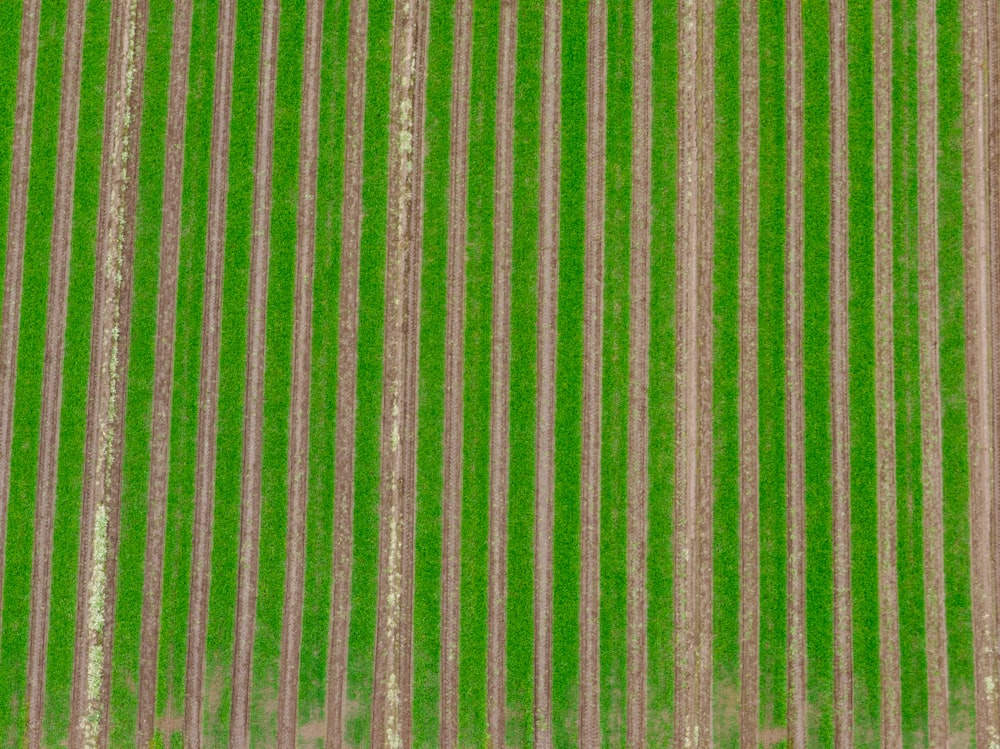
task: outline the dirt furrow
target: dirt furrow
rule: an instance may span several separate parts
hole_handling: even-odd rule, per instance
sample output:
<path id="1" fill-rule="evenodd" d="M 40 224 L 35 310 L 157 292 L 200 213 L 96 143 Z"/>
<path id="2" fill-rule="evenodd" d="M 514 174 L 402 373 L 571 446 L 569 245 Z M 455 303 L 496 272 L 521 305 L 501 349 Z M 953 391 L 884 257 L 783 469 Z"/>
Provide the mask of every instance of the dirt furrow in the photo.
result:
<path id="1" fill-rule="evenodd" d="M 513 211 L 513 141 L 516 63 L 517 3 L 512 0 L 501 2 L 498 53 L 495 168 L 492 349 L 491 356 L 490 469 L 487 674 L 487 731 L 491 747 L 505 747 L 506 689 L 507 528 L 509 491 L 510 421 L 511 294 Z"/>
<path id="2" fill-rule="evenodd" d="M 467 224 L 469 102 L 472 24 L 472 3 L 468 0 L 458 0 L 455 5 L 450 132 L 449 230 L 448 235 L 446 348 L 442 520 L 441 633 L 441 746 L 449 749 L 458 745 L 459 709 L 459 655 L 462 491 L 465 270 Z"/>
<path id="3" fill-rule="evenodd" d="M 281 635 L 277 716 L 277 745 L 279 749 L 293 749 L 296 744 L 300 653 L 302 629 L 308 495 L 309 427 L 316 203 L 322 37 L 324 3 L 320 0 L 307 2 L 300 132 L 300 149 L 291 400 L 289 421 L 288 508 L 283 622 Z"/>
<path id="4" fill-rule="evenodd" d="M 30 746 L 42 746 L 48 634 L 51 595 L 53 524 L 56 497 L 60 416 L 62 401 L 62 370 L 64 357 L 73 207 L 82 61 L 82 45 L 85 5 L 81 0 L 73 0 L 68 9 L 62 72 L 59 136 L 46 320 L 46 344 L 43 375 L 35 517 L 27 678 L 28 706 L 28 742 Z"/>
<path id="5" fill-rule="evenodd" d="M 830 265 L 831 367 L 831 454 L 833 518 L 834 740 L 836 749 L 847 749 L 853 746 L 853 682 L 851 576 L 850 453 L 848 330 L 849 277 L 848 266 L 848 199 L 849 195 L 847 129 L 848 99 L 847 76 L 847 0 L 832 0 L 830 7 L 830 132 L 831 154 L 830 170 L 831 188 Z"/>
<path id="6" fill-rule="evenodd" d="M 332 599 L 327 674 L 326 719 L 326 747 L 340 747 L 343 742 L 349 627 L 351 608 L 356 410 L 357 406 L 357 362 L 360 246 L 362 211 L 365 80 L 367 52 L 368 0 L 355 0 L 350 6 L 346 96 L 344 172 L 338 328 L 337 399 L 335 446 L 335 490 Z"/>
<path id="7" fill-rule="evenodd" d="M 632 199 L 630 232 L 629 393 L 627 551 L 626 739 L 629 747 L 646 747 L 647 657 L 647 582 L 649 471 L 649 397 L 651 190 L 652 145 L 652 0 L 638 0 L 634 7 L 633 48 Z"/>
<path id="8" fill-rule="evenodd" d="M 40 0 L 26 0 L 22 8 L 17 92 L 16 96 L 7 236 L 2 315 L 0 323 L 0 621 L 2 621 L 3 603 L 2 583 L 5 569 L 6 531 L 10 488 L 11 452 L 19 334 L 28 192 L 40 14 Z"/>
<path id="9" fill-rule="evenodd" d="M 552 745 L 552 676 L 553 546 L 555 478 L 555 409 L 559 228 L 561 49 L 561 0 L 545 0 L 541 83 L 538 290 L 537 351 L 536 456 L 534 551 L 534 635 L 533 662 L 534 740 L 538 749 L 550 749 Z"/>
<path id="10" fill-rule="evenodd" d="M 971 555 L 973 636 L 975 645 L 976 742 L 982 746 L 1000 745 L 1000 677 L 998 673 L 997 596 L 991 535 L 996 509 L 993 495 L 996 468 L 993 455 L 992 380 L 990 310 L 990 243 L 988 139 L 987 135 L 989 123 L 987 67 L 986 4 L 981 0 L 964 0 L 962 5 L 963 27 L 963 218 L 965 278 L 966 385 L 968 398 L 970 550 Z"/>
<path id="11" fill-rule="evenodd" d="M 266 340 L 268 273 L 270 238 L 276 78 L 280 6 L 279 0 L 266 0 L 263 11 L 258 91 L 257 126 L 254 173 L 253 228 L 250 262 L 247 331 L 246 391 L 245 395 L 241 489 L 241 512 L 230 726 L 230 746 L 239 749 L 250 746 L 249 730 L 252 664 L 255 629 L 259 558 Z"/>
<path id="12" fill-rule="evenodd" d="M 759 475 L 758 300 L 760 102 L 760 78 L 758 49 L 759 29 L 757 0 L 741 0 L 741 88 L 740 307 L 740 576 L 740 749 L 757 749 L 759 736 L 760 672 L 759 637 L 760 566 L 759 509 L 760 487 Z"/>
<path id="13" fill-rule="evenodd" d="M 945 602 L 942 427 L 940 360 L 940 333 L 937 207 L 938 203 L 937 160 L 938 138 L 937 113 L 937 32 L 936 7 L 933 0 L 917 0 L 918 121 L 918 209 L 920 396 L 925 615 L 928 686 L 928 737 L 930 746 L 947 746 L 949 737 L 947 632 Z"/>
<path id="14" fill-rule="evenodd" d="M 85 747 L 107 746 L 110 727 L 108 717 L 114 627 L 106 624 L 116 611 L 116 582 L 124 433 L 124 416 L 129 350 L 139 139 L 141 120 L 148 4 L 143 0 L 123 0 L 112 7 L 114 38 L 110 46 L 105 111 L 105 148 L 102 159 L 101 196 L 98 218 L 95 286 L 84 486 L 84 510 L 90 513 L 81 523 L 81 562 L 78 579 L 82 596 L 78 598 L 73 700 L 71 706 L 70 745 Z"/>
<path id="15" fill-rule="evenodd" d="M 137 737 L 137 746 L 147 746 L 153 737 L 155 712 L 162 589 L 172 403 L 181 206 L 184 156 L 184 133 L 187 94 L 192 11 L 191 0 L 183 0 L 174 6 L 174 30 L 171 49 L 171 75 L 168 104 L 157 313 L 157 339 L 152 409 L 147 534 L 145 555 L 140 650 Z"/>

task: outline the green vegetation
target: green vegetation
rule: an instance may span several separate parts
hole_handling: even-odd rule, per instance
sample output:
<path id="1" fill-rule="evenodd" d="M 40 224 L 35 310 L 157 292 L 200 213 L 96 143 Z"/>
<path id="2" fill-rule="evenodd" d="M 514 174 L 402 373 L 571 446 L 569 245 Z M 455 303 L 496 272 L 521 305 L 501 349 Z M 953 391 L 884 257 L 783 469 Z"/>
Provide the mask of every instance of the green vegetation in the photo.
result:
<path id="1" fill-rule="evenodd" d="M 4 112 L 14 113 L 16 105 L 16 94 L 20 40 L 21 14 L 21 2 L 9 2 L 0 6 L 0 65 L 0 106 Z M 10 195 L 12 150 L 14 130 L 13 115 L 0 121 L 0 195 L 6 196 Z M 9 199 L 0 200 L 0 289 L 5 276 Z M 0 290 L 0 300 L 2 300 L 4 291 Z"/>

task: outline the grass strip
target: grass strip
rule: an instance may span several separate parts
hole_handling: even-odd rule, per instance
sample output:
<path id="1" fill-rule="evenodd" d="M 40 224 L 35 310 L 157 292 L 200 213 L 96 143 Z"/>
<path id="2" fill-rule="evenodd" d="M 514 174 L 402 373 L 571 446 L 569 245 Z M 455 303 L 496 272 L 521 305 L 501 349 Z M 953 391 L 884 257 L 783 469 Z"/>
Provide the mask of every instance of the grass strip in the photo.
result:
<path id="1" fill-rule="evenodd" d="M 0 195 L 6 196 L 10 194 L 12 150 L 18 69 L 22 7 L 21 2 L 9 2 L 0 6 L 0 110 L 4 115 L 0 122 Z M 9 209 L 9 199 L 0 201 L 0 235 L 5 239 L 0 245 L 0 285 L 4 279 L 6 267 L 6 243 Z"/>

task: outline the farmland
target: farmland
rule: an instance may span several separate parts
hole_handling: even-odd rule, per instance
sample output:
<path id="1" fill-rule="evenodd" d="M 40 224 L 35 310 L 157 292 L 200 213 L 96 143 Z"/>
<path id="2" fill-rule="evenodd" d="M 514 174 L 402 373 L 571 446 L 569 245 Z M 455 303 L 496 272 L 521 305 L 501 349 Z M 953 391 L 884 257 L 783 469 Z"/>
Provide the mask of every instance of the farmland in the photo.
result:
<path id="1" fill-rule="evenodd" d="M 0 5 L 0 747 L 288 747 L 1000 746 L 1000 14 L 996 0 L 329 0 L 68 0 L 11 0 Z"/>

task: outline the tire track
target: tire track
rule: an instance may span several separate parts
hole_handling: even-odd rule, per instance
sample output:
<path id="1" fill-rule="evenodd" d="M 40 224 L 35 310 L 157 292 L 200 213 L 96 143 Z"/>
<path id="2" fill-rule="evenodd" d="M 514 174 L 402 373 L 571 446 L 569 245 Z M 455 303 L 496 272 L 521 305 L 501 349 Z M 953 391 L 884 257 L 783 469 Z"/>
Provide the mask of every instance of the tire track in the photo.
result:
<path id="1" fill-rule="evenodd" d="M 874 44 L 874 125 L 875 235 L 875 375 L 878 523 L 878 590 L 879 604 L 880 712 L 881 746 L 902 748 L 899 622 L 897 568 L 897 520 L 895 382 L 894 370 L 892 148 L 892 8 L 890 0 L 876 0 L 873 12 Z"/>
<path id="2" fill-rule="evenodd" d="M 323 18 L 324 0 L 312 0 L 307 2 L 300 132 L 300 155 L 291 401 L 289 421 L 288 507 L 284 609 L 280 651 L 278 704 L 277 711 L 277 749 L 294 749 L 296 744 L 300 654 L 302 635 L 308 494 L 309 438 L 314 259 L 316 235 L 316 198 Z"/>
<path id="3" fill-rule="evenodd" d="M 3 614 L 2 582 L 4 580 L 7 518 L 10 489 L 11 454 L 23 272 L 28 193 L 40 15 L 40 0 L 25 0 L 22 10 L 17 90 L 14 117 L 12 159 L 2 315 L 0 326 L 0 622 Z"/>
<path id="4" fill-rule="evenodd" d="M 459 0 L 454 7 L 454 41 L 450 121 L 449 188 L 449 230 L 448 234 L 444 428 L 442 527 L 441 618 L 441 746 L 450 749 L 458 745 L 459 717 L 459 658 L 461 562 L 461 530 L 463 465 L 464 333 L 468 178 L 468 146 L 472 16 L 472 4 L 467 0 Z"/>
<path id="5" fill-rule="evenodd" d="M 191 0 L 183 0 L 175 5 L 171 51 L 171 76 L 168 104 L 157 318 L 157 340 L 152 411 L 147 536 L 145 559 L 142 621 L 140 645 L 137 746 L 148 746 L 153 737 L 156 702 L 159 634 L 161 626 L 163 571 L 172 405 L 181 208 L 183 180 L 185 126 L 192 13 Z"/>
<path id="6" fill-rule="evenodd" d="M 740 304 L 740 550 L 740 749 L 756 749 L 759 743 L 760 685 L 760 586 L 759 475 L 758 290 L 759 212 L 760 86 L 758 0 L 741 0 L 741 99 Z"/>
<path id="7" fill-rule="evenodd" d="M 145 0 L 121 0 L 113 4 L 105 108 L 105 131 L 96 250 L 96 267 L 84 479 L 73 691 L 70 720 L 70 745 L 85 747 L 107 746 L 109 731 L 108 712 L 114 627 L 105 624 L 115 611 L 126 386 L 130 330 L 138 155 L 148 6 Z"/>
<path id="8" fill-rule="evenodd" d="M 836 749 L 848 749 L 853 746 L 853 699 L 851 571 L 850 454 L 848 331 L 849 274 L 848 269 L 848 198 L 849 194 L 847 128 L 848 99 L 847 64 L 847 0 L 832 0 L 830 6 L 830 134 L 831 152 L 830 169 L 831 191 L 830 261 L 831 373 L 831 455 L 833 520 L 834 740 Z"/>
<path id="9" fill-rule="evenodd" d="M 545 0 L 541 85 L 539 245 L 538 278 L 536 452 L 534 554 L 534 637 L 533 660 L 534 743 L 538 749 L 552 749 L 552 668 L 553 552 L 555 473 L 555 408 L 559 230 L 561 39 L 562 0 Z"/>
<path id="10" fill-rule="evenodd" d="M 924 584 L 928 689 L 928 737 L 930 746 L 947 746 L 949 742 L 949 697 L 944 555 L 942 415 L 940 363 L 940 332 L 938 252 L 938 211 L 937 36 L 936 6 L 933 0 L 917 0 L 918 116 L 918 203 L 920 382 L 922 441 L 921 454 L 923 511 Z"/>
<path id="11" fill-rule="evenodd" d="M 517 4 L 515 0 L 505 0 L 500 7 L 497 84 L 494 222 L 492 353 L 491 358 L 490 469 L 487 676 L 487 730 L 491 747 L 506 747 L 506 677 L 508 513 L 510 463 L 511 338 L 514 154 L 513 148 L 517 33 Z"/>
<path id="12" fill-rule="evenodd" d="M 357 373 L 360 241 L 361 236 L 364 136 L 365 76 L 367 54 L 368 0 L 353 0 L 350 5 L 345 124 L 345 156 L 338 328 L 337 399 L 335 447 L 335 492 L 332 603 L 327 671 L 326 726 L 326 746 L 331 749 L 342 746 L 343 740 L 353 557 L 353 531 Z"/>
<path id="13" fill-rule="evenodd" d="M 262 467 L 268 273 L 270 242 L 276 77 L 280 6 L 279 0 L 267 0 L 264 5 L 258 91 L 257 130 L 254 171 L 253 228 L 250 263 L 247 332 L 247 352 L 239 552 L 230 727 L 230 746 L 239 749 L 250 745 L 249 729 L 252 669 L 258 580 Z"/>
<path id="14" fill-rule="evenodd" d="M 583 381 L 580 519 L 580 618 L 579 728 L 578 739 L 581 747 L 600 747 L 601 741 L 600 678 L 601 460 L 604 249 L 606 133 L 607 107 L 607 8 L 605 0 L 595 0 L 588 4 L 587 77 L 586 205 L 584 281 Z"/>
<path id="15" fill-rule="evenodd" d="M 649 474 L 649 376 L 650 318 L 652 122 L 652 0 L 638 0 L 634 6 L 633 51 L 632 195 L 630 269 L 629 390 L 627 562 L 627 657 L 626 740 L 629 747 L 645 747 L 648 688 L 647 620 L 648 600 L 647 585 Z"/>
<path id="16" fill-rule="evenodd" d="M 28 721 L 28 745 L 42 746 L 52 572 L 53 525 L 57 486 L 63 363 L 64 359 L 77 144 L 85 3 L 77 0 L 68 5 L 60 99 L 61 103 L 47 308 L 46 348 L 42 390 L 32 576 L 27 681 Z"/>

